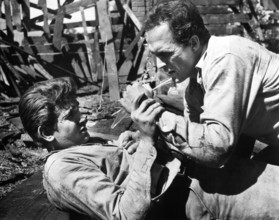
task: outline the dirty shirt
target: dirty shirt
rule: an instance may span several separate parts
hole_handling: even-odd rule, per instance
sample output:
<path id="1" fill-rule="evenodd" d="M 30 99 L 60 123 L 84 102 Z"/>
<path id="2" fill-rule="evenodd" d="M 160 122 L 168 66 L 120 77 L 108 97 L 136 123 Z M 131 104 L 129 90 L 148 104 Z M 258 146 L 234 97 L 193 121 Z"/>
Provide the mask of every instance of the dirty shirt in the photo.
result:
<path id="1" fill-rule="evenodd" d="M 196 78 L 190 78 L 185 94 L 185 104 L 184 117 L 168 113 L 163 114 L 160 120 L 161 127 L 165 124 L 164 120 L 173 122 L 163 130 L 169 141 L 180 150 L 198 162 L 211 166 L 221 166 L 227 161 L 228 157 L 236 144 L 241 134 L 245 134 L 271 146 L 279 147 L 279 55 L 269 51 L 255 42 L 249 40 L 238 36 L 230 36 L 220 37 L 212 36 L 209 41 L 207 49 L 197 64 L 196 67 L 198 73 Z"/>
<path id="2" fill-rule="evenodd" d="M 57 207 L 63 210 L 73 211 L 90 216 L 94 219 L 143 219 L 146 214 L 151 202 L 151 169 L 157 154 L 155 148 L 151 144 L 141 141 L 136 153 L 132 156 L 128 154 L 121 148 L 111 145 L 97 145 L 79 146 L 60 151 L 49 156 L 44 168 L 44 178 L 43 183 L 50 201 Z"/>

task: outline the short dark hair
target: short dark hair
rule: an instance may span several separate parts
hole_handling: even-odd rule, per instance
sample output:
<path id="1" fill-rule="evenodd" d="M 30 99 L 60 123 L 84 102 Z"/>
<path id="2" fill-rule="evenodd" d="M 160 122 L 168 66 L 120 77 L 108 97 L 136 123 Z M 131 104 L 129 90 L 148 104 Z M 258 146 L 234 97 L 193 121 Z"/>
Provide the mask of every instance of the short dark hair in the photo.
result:
<path id="1" fill-rule="evenodd" d="M 168 23 L 173 36 L 175 42 L 180 45 L 187 46 L 189 43 L 190 38 L 194 35 L 197 35 L 202 43 L 207 42 L 210 37 L 209 33 L 205 26 L 201 16 L 197 8 L 191 1 L 187 0 L 162 0 L 157 2 L 157 3 L 148 14 L 145 24 L 145 30 L 148 31 L 158 26 L 163 22 L 167 22 Z"/>
<path id="2" fill-rule="evenodd" d="M 43 139 L 38 136 L 38 128 L 41 126 L 47 131 L 51 134 L 51 133 L 55 131 L 58 117 L 60 114 L 62 109 L 68 109 L 76 98 L 76 86 L 73 80 L 70 78 L 63 77 L 65 78 L 58 78 L 50 80 L 39 82 L 35 84 L 24 93 L 21 98 L 19 104 L 19 112 L 22 123 L 25 130 L 32 138 L 38 145 L 45 143 Z"/>

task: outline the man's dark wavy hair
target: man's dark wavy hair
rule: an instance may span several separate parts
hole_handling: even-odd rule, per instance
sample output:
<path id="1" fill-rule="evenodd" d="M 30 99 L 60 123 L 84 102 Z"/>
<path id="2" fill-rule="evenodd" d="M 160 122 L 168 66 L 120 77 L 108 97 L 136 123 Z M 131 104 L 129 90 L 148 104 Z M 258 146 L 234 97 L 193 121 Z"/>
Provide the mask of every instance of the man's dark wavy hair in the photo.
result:
<path id="1" fill-rule="evenodd" d="M 157 26 L 159 26 L 163 21 L 168 23 L 173 36 L 174 41 L 179 45 L 188 46 L 190 38 L 194 35 L 197 35 L 202 43 L 207 42 L 210 37 L 210 35 L 208 31 L 205 27 L 204 23 L 200 14 L 196 6 L 188 0 L 158 0 L 157 4 L 152 8 L 147 17 L 145 24 L 145 30 L 147 31 L 151 30 Z"/>
<path id="2" fill-rule="evenodd" d="M 57 79 L 48 80 L 36 83 L 23 94 L 20 100 L 19 105 L 19 112 L 22 123 L 25 130 L 32 138 L 38 145 L 45 143 L 43 139 L 38 136 L 38 130 L 39 126 L 43 126 L 44 130 L 49 132 L 50 134 L 53 133 L 56 128 L 57 121 L 58 117 L 63 109 L 68 109 L 76 98 L 76 86 L 71 78 L 55 78 Z"/>

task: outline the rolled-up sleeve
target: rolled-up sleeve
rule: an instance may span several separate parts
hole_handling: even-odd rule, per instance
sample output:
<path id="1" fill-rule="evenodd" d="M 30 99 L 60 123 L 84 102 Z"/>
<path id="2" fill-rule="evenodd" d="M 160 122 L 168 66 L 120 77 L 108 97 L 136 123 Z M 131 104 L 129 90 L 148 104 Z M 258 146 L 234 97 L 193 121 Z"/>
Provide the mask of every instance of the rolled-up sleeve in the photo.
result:
<path id="1" fill-rule="evenodd" d="M 143 219 L 147 212 L 150 206 L 151 198 L 150 194 L 151 188 L 151 176 L 150 172 L 157 153 L 152 144 L 141 140 L 137 150 L 134 156 L 134 161 L 126 177 L 122 175 L 123 180 L 117 180 L 125 184 L 118 184 L 114 182 L 111 176 L 106 175 L 107 170 L 106 166 L 99 167 L 95 164 L 92 164 L 92 160 L 87 159 L 89 153 L 85 157 L 72 154 L 72 156 L 60 154 L 60 157 L 54 155 L 48 159 L 44 173 L 44 184 L 49 200 L 57 207 L 61 209 L 74 211 L 88 215 L 95 219 L 129 219 L 134 220 L 139 219 Z M 114 163 L 115 170 L 120 169 L 120 164 Z M 110 155 L 102 155 L 105 157 Z"/>

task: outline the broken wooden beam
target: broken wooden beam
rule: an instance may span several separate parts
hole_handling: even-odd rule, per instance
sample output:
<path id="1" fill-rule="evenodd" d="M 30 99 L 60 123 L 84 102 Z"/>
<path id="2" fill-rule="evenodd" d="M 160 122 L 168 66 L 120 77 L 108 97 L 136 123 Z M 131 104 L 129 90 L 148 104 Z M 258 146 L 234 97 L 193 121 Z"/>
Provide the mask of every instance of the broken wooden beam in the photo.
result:
<path id="1" fill-rule="evenodd" d="M 107 0 L 97 1 L 97 7 L 99 22 L 100 26 L 99 27 L 101 37 L 103 42 L 105 42 L 105 59 L 107 71 L 109 85 L 109 89 L 110 99 L 113 100 L 119 100 L 120 98 L 118 75 L 116 63 L 116 58 L 112 33 L 111 24 L 108 15 Z"/>

